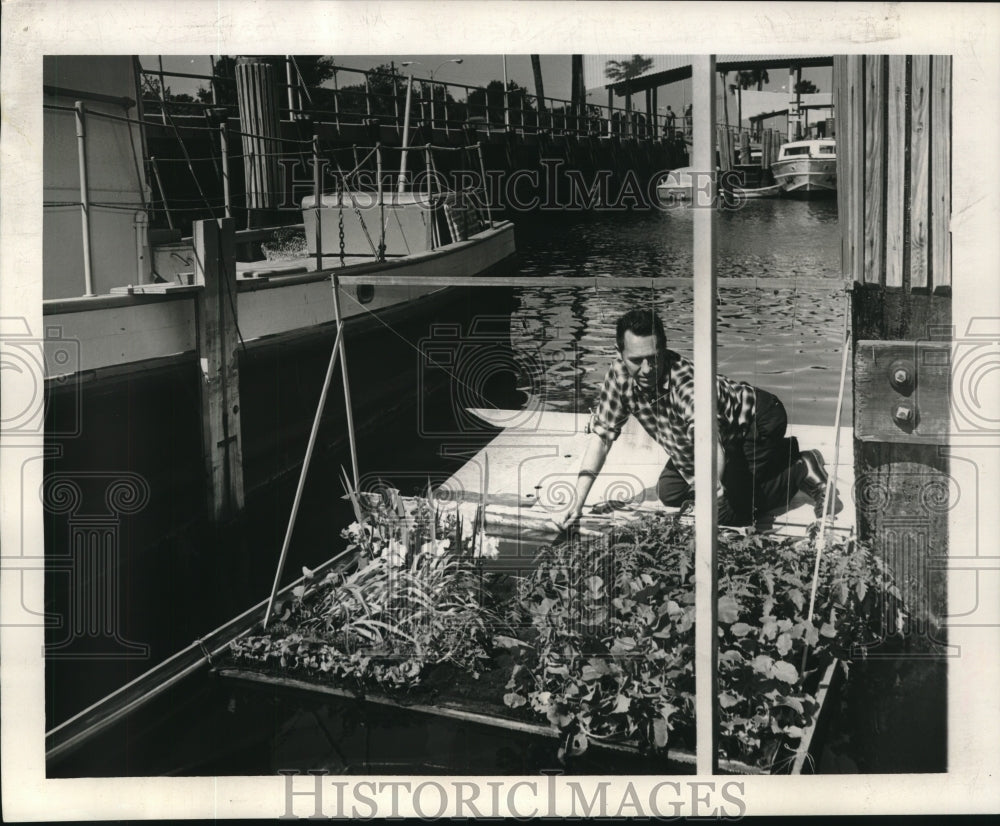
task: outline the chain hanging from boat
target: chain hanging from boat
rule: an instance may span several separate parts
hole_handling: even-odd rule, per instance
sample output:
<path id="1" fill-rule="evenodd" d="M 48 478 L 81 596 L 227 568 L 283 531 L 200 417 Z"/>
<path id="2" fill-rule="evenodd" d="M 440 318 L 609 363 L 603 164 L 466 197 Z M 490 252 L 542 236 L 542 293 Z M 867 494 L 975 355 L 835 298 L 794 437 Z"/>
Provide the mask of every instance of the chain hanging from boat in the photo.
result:
<path id="1" fill-rule="evenodd" d="M 345 266 L 345 238 L 344 227 L 343 204 L 343 185 L 338 186 L 338 218 L 339 240 L 339 254 L 341 267 Z"/>

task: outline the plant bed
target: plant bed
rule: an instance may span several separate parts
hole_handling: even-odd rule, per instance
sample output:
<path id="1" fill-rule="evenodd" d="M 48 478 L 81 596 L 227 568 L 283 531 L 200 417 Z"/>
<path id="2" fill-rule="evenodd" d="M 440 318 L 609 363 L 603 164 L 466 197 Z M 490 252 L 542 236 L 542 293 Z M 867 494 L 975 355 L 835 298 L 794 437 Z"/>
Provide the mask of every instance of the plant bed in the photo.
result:
<path id="1" fill-rule="evenodd" d="M 414 500 L 408 507 L 395 495 L 364 513 L 355 499 L 360 519 L 343 534 L 359 556 L 355 570 L 308 581 L 276 610 L 277 622 L 233 642 L 222 674 L 299 688 L 309 684 L 322 691 L 490 723 L 557 738 L 558 757 L 569 766 L 589 748 L 622 749 L 647 755 L 656 763 L 693 763 L 694 736 L 694 630 L 693 531 L 671 517 L 655 514 L 612 529 L 603 538 L 572 539 L 542 549 L 528 572 L 515 577 L 483 571 L 483 559 L 496 554 L 497 541 L 483 534 L 481 512 L 466 526 L 456 513 L 442 518 L 433 500 Z M 875 556 L 853 540 L 830 544 L 821 558 L 814 610 L 807 618 L 816 548 L 812 540 L 726 532 L 719 537 L 718 747 L 723 771 L 801 771 L 816 720 L 835 668 L 847 672 L 849 660 L 902 625 L 899 595 Z"/>

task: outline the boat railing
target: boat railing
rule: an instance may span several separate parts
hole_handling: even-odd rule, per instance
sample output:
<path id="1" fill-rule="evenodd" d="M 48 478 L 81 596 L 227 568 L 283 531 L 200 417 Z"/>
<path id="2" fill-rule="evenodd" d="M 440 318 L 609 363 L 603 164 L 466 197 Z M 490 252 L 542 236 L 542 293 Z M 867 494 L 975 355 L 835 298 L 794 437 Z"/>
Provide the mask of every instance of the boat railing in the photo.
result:
<path id="1" fill-rule="evenodd" d="M 283 221 L 269 228 L 247 228 L 236 240 L 243 247 L 264 241 L 277 229 L 292 223 L 302 226 L 303 196 L 312 195 L 316 234 L 314 252 L 317 269 L 323 269 L 324 257 L 320 216 L 324 194 L 332 192 L 358 220 L 369 249 L 351 250 L 351 258 L 368 257 L 381 261 L 386 259 L 386 209 L 397 205 L 396 195 L 402 191 L 420 196 L 412 200 L 415 206 L 446 213 L 430 236 L 429 249 L 464 238 L 467 221 L 455 221 L 454 210 L 476 211 L 480 225 L 493 227 L 482 142 L 455 147 L 427 142 L 401 147 L 385 147 L 380 141 L 368 146 L 336 146 L 315 134 L 308 140 L 271 136 L 235 129 L 226 119 L 200 127 L 209 139 L 208 150 L 192 153 L 182 135 L 176 133 L 178 157 L 139 156 L 141 141 L 129 136 L 136 184 L 109 190 L 100 179 L 92 186 L 87 156 L 96 152 L 88 135 L 88 124 L 94 119 L 118 123 L 131 130 L 142 130 L 149 120 L 99 110 L 79 99 L 71 105 L 49 102 L 42 104 L 46 113 L 74 118 L 79 182 L 78 198 L 43 200 L 45 210 L 80 209 L 85 297 L 96 295 L 92 265 L 92 229 L 94 212 L 133 212 L 138 278 L 128 282 L 142 284 L 156 275 L 154 263 L 145 275 L 141 258 L 156 236 L 183 245 L 182 231 L 198 219 L 230 217 L 240 208 L 249 215 L 263 201 L 269 213 L 294 215 L 298 221 Z M 233 164 L 240 164 L 258 189 L 238 194 L 231 185 Z M 461 165 L 468 174 L 449 177 L 440 173 L 434 156 L 443 153 L 463 156 L 459 163 L 447 163 L 449 170 Z M 165 181 L 174 181 L 174 187 L 196 197 L 168 196 Z M 400 170 L 388 169 L 389 152 L 394 162 L 403 159 Z M 214 178 L 215 189 L 202 184 L 205 178 Z M 338 253 L 342 264 L 346 261 L 342 242 Z M 360 198 L 359 193 L 370 193 L 372 197 Z M 310 177 L 301 176 L 303 165 Z M 185 169 L 190 178 L 180 180 Z M 404 172 L 408 162 L 413 174 Z"/>

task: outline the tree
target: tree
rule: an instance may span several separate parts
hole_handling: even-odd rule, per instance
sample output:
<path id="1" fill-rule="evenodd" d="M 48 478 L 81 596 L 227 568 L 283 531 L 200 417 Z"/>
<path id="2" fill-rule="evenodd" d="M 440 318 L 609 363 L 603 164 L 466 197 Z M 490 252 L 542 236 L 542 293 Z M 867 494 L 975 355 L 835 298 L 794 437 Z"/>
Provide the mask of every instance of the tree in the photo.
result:
<path id="1" fill-rule="evenodd" d="M 739 84 L 741 89 L 748 89 L 755 85 L 757 91 L 762 91 L 763 85 L 769 82 L 769 76 L 766 69 L 753 69 L 751 70 L 743 70 L 738 73 Z"/>
<path id="2" fill-rule="evenodd" d="M 571 59 L 571 106 L 574 116 L 584 117 L 586 104 L 586 91 L 583 74 L 583 54 L 572 54 Z"/>
<path id="3" fill-rule="evenodd" d="M 636 54 L 629 60 L 622 61 L 608 60 L 605 66 L 605 73 L 606 77 L 616 83 L 624 82 L 625 86 L 626 106 L 626 112 L 631 113 L 632 107 L 631 96 L 632 92 L 631 81 L 649 70 L 653 64 L 652 59 Z"/>
<path id="4" fill-rule="evenodd" d="M 795 84 L 793 91 L 797 94 L 806 94 L 817 93 L 821 90 L 810 80 L 806 79 L 807 80 L 801 80 Z"/>
<path id="5" fill-rule="evenodd" d="M 475 89 L 469 92 L 467 100 L 468 118 L 486 118 L 490 124 L 500 126 L 504 124 L 503 97 L 503 83 L 499 80 L 493 80 L 484 88 Z M 509 80 L 507 86 L 507 98 L 510 111 L 510 122 L 512 126 L 522 125 L 522 111 L 532 111 L 532 105 L 528 98 L 528 90 L 520 86 L 513 80 Z"/>
<path id="6" fill-rule="evenodd" d="M 303 102 L 307 107 L 311 95 L 314 108 L 332 108 L 332 90 L 323 89 L 323 84 L 335 76 L 337 69 L 334 59 L 328 56 L 293 56 L 292 82 L 306 89 L 309 93 Z M 221 55 L 214 61 L 213 84 L 215 88 L 216 102 L 220 105 L 236 106 L 237 102 L 235 76 L 236 57 Z M 285 56 L 265 56 L 258 59 L 273 66 L 275 79 L 280 86 L 280 91 L 284 92 L 287 75 Z M 211 87 L 200 86 L 197 93 L 198 99 L 205 103 L 213 101 Z M 287 94 L 281 94 L 279 106 L 286 106 Z"/>

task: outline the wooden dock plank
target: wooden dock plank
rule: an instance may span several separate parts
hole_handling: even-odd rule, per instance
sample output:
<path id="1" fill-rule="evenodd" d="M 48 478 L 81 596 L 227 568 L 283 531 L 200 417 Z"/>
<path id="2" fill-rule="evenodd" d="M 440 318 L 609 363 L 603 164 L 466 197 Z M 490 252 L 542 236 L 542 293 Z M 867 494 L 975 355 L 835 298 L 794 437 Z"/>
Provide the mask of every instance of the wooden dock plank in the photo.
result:
<path id="1" fill-rule="evenodd" d="M 898 288 L 903 286 L 904 261 L 903 263 L 905 233 L 904 224 L 905 161 L 906 149 L 905 118 L 906 57 L 902 55 L 890 55 L 888 59 L 888 77 L 887 90 L 888 106 L 886 129 L 885 254 L 885 286 Z"/>
<path id="2" fill-rule="evenodd" d="M 850 254 L 852 281 L 866 283 L 866 274 L 864 270 L 864 172 L 865 144 L 864 121 L 864 57 L 858 54 L 847 57 L 848 105 L 846 129 L 847 139 L 845 148 L 850 158 L 849 171 L 850 177 L 848 215 L 850 222 Z"/>
<path id="3" fill-rule="evenodd" d="M 931 205 L 930 230 L 932 285 L 935 291 L 951 287 L 951 186 L 951 105 L 952 59 L 950 55 L 939 55 L 931 58 L 932 83 L 933 93 L 931 103 L 931 128 L 933 132 L 931 151 L 931 178 L 930 185 Z"/>
<path id="4" fill-rule="evenodd" d="M 883 86 L 885 78 L 885 57 L 880 55 L 865 56 L 865 135 L 864 174 L 865 186 L 864 209 L 864 279 L 866 283 L 882 284 L 885 280 L 883 257 L 885 204 L 883 193 L 886 170 L 884 133 L 885 129 L 885 114 Z"/>
<path id="5" fill-rule="evenodd" d="M 930 57 L 925 55 L 912 56 L 911 81 L 910 172 L 910 268 L 910 289 L 927 289 L 929 281 L 930 219 L 929 211 L 930 205 L 929 181 L 930 173 L 931 139 L 930 100 L 931 94 Z"/>
<path id="6" fill-rule="evenodd" d="M 476 502 L 482 489 L 483 470 L 488 462 L 490 485 L 487 494 L 490 502 L 498 503 L 488 509 L 499 521 L 523 518 L 525 531 L 536 537 L 538 526 L 560 507 L 575 486 L 576 475 L 589 435 L 584 430 L 589 414 L 545 411 L 519 415 L 516 411 L 476 409 L 469 412 L 504 430 L 443 484 L 445 497 Z M 626 424 L 585 502 L 584 516 L 601 515 L 605 522 L 643 512 L 673 513 L 677 510 L 658 503 L 656 483 L 668 456 L 632 416 Z M 844 508 L 836 515 L 835 529 L 839 534 L 854 529 L 854 470 L 851 456 L 852 428 L 843 427 L 840 434 L 840 466 L 835 469 L 828 465 L 828 472 L 837 479 L 838 494 Z M 794 496 L 787 511 L 773 513 L 758 525 L 782 535 L 803 536 L 815 518 L 811 500 L 800 492 Z M 789 434 L 797 437 L 802 449 L 819 448 L 827 462 L 832 462 L 836 432 L 832 426 L 789 425 Z M 589 527 L 599 527 L 600 519 L 585 523 Z M 629 507 L 619 508 L 617 504 L 630 501 Z M 557 534 L 552 528 L 549 539 Z"/>

